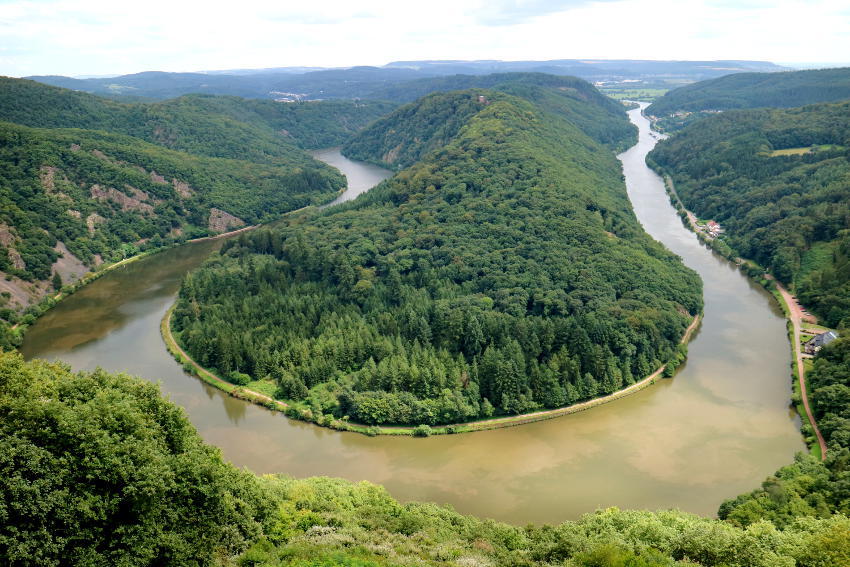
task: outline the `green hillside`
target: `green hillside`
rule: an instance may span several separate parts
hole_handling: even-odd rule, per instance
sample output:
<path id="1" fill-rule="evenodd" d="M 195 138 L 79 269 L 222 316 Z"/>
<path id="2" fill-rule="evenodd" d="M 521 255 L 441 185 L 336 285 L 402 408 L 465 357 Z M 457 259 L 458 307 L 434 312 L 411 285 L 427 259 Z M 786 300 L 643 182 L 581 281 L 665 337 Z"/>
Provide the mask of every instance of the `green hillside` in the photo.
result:
<path id="1" fill-rule="evenodd" d="M 788 108 L 823 102 L 831 102 L 850 99 L 850 68 L 827 69 L 772 73 L 737 73 L 703 81 L 671 90 L 653 102 L 646 110 L 647 114 L 662 118 L 661 123 L 666 129 L 676 129 L 704 115 L 706 111 L 716 111 L 765 107 Z"/>
<path id="2" fill-rule="evenodd" d="M 795 288 L 801 300 L 830 326 L 850 326 L 850 178 L 850 102 L 813 105 L 795 109 L 732 111 L 695 123 L 656 147 L 649 158 L 671 173 L 684 204 L 702 218 L 717 220 L 726 230 L 728 244 L 739 254 L 767 266 L 779 280 Z"/>
<path id="3" fill-rule="evenodd" d="M 394 106 L 389 103 L 342 101 L 293 103 L 198 95 L 152 103 L 122 103 L 22 79 L 0 78 L 0 221 L 0 307 L 0 321 L 16 323 L 25 308 L 100 265 L 179 240 L 216 233 L 270 219 L 297 208 L 328 200 L 346 184 L 338 172 L 308 155 L 304 149 L 338 145 Z"/>
<path id="4" fill-rule="evenodd" d="M 283 476 L 257 477 L 223 462 L 218 449 L 205 445 L 180 408 L 160 396 L 157 385 L 106 372 L 74 373 L 60 363 L 23 362 L 19 354 L 0 354 L 0 491 L 0 562 L 9 566 L 132 565 L 275 567 L 481 566 L 666 567 L 834 567 L 850 563 L 850 519 L 838 515 L 825 519 L 801 517 L 779 530 L 768 520 L 745 527 L 674 511 L 657 512 L 605 510 L 557 525 L 519 527 L 463 515 L 430 503 L 397 503 L 381 486 L 324 478 L 294 479 Z"/>
<path id="5" fill-rule="evenodd" d="M 569 119 L 594 139 L 615 149 L 624 149 L 632 144 L 636 132 L 634 126 L 622 119 L 622 105 L 602 94 L 589 83 L 576 77 L 551 75 L 542 73 L 496 73 L 487 75 L 456 75 L 411 81 L 388 87 L 373 94 L 377 98 L 409 103 L 431 93 L 478 88 L 496 90 L 509 93 L 533 101 L 544 110 L 557 113 Z M 346 148 L 354 152 L 353 144 L 366 142 L 369 138 L 364 134 L 351 141 Z M 374 126 L 372 131 L 381 131 L 381 126 Z"/>
<path id="6" fill-rule="evenodd" d="M 238 160 L 197 156 L 166 149 L 130 137 L 96 131 L 72 129 L 36 129 L 0 122 L 0 272 L 6 276 L 0 282 L 0 319 L 9 323 L 17 322 L 23 309 L 102 264 L 118 260 L 145 250 L 194 237 L 211 235 L 273 218 L 285 212 L 311 204 L 329 200 L 346 184 L 343 178 L 331 168 L 259 164 Z"/>
<path id="7" fill-rule="evenodd" d="M 50 86 L 28 80 L 0 78 L 0 119 L 28 126 L 47 128 L 79 128 L 101 130 L 133 136 L 165 147 L 213 157 L 226 157 L 263 163 L 310 164 L 312 160 L 298 148 L 315 148 L 339 145 L 360 129 L 392 109 L 390 103 L 341 101 L 322 101 L 299 103 L 279 103 L 269 100 L 249 100 L 232 97 L 190 95 L 155 103 L 119 103 L 88 94 Z"/>
<path id="8" fill-rule="evenodd" d="M 301 403 L 306 415 L 318 420 L 330 415 L 369 424 L 440 424 L 555 407 L 609 393 L 650 374 L 666 361 L 672 370 L 682 357 L 678 340 L 702 304 L 699 278 L 643 232 L 631 209 L 614 154 L 568 120 L 529 101 L 497 91 L 475 90 L 427 97 L 382 121 L 387 131 L 404 128 L 401 139 L 414 141 L 405 155 L 408 161 L 426 153 L 414 140 L 421 135 L 423 146 L 438 146 L 419 161 L 348 206 L 293 218 L 277 230 L 256 232 L 228 242 L 219 255 L 185 279 L 173 320 L 181 341 L 196 360 L 240 382 L 250 377 L 275 381 L 279 397 Z M 463 124 L 423 129 L 418 118 L 466 116 Z M 372 139 L 370 129 L 358 141 Z"/>
<path id="9" fill-rule="evenodd" d="M 786 108 L 821 102 L 829 102 L 850 98 L 850 68 L 827 69 L 772 73 L 737 73 L 695 83 L 671 90 L 648 107 L 647 114 L 662 116 L 678 111 L 722 110 L 766 107 Z"/>

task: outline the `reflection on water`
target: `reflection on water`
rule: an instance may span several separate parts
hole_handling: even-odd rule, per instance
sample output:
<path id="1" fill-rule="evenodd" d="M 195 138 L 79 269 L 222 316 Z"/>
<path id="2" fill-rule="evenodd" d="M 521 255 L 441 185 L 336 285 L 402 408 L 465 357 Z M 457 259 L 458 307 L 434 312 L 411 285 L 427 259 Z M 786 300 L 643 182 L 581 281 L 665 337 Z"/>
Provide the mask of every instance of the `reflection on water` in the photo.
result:
<path id="1" fill-rule="evenodd" d="M 682 224 L 667 200 L 661 180 L 644 165 L 644 156 L 653 146 L 646 121 L 635 110 L 629 115 L 642 128 L 638 145 L 621 155 L 630 196 L 644 228 L 700 273 L 705 283 L 705 318 L 689 349 L 689 359 L 677 376 L 624 399 L 588 411 L 553 420 L 503 430 L 421 439 L 364 436 L 314 427 L 227 396 L 184 374 L 166 351 L 159 335 L 159 321 L 175 297 L 182 275 L 196 266 L 221 242 L 203 242 L 167 251 L 105 276 L 51 310 L 30 329 L 22 349 L 27 357 L 60 358 L 81 369 L 100 365 L 109 370 L 126 371 L 160 383 L 169 397 L 182 406 L 205 440 L 220 447 L 228 460 L 258 472 L 283 472 L 296 476 L 327 475 L 382 483 L 401 500 L 427 500 L 451 504 L 460 511 L 519 523 L 564 521 L 599 507 L 648 508 L 678 508 L 707 515 L 714 514 L 721 500 L 752 488 L 803 448 L 797 424 L 789 414 L 789 353 L 783 317 L 771 297 L 728 263 L 710 253 Z M 334 151 L 317 154 L 345 172 L 351 185 L 369 188 L 389 172 L 347 160 Z"/>

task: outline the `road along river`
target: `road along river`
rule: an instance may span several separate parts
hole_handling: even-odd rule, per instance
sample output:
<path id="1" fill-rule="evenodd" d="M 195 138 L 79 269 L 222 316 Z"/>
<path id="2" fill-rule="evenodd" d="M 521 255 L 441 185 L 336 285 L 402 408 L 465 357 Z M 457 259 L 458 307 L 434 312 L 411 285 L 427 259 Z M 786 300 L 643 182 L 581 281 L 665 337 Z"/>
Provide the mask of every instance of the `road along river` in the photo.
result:
<path id="1" fill-rule="evenodd" d="M 789 351 L 783 316 L 769 295 L 699 243 L 695 235 L 685 229 L 666 197 L 661 180 L 643 164 L 645 155 L 655 144 L 646 121 L 637 109 L 629 114 L 640 129 L 639 144 L 621 155 L 630 197 L 645 229 L 686 261 L 705 281 L 705 320 L 689 348 L 690 358 L 678 374 L 629 397 L 578 414 L 508 429 L 422 439 L 342 433 L 286 419 L 283 415 L 231 398 L 187 375 L 168 354 L 159 335 L 159 321 L 175 297 L 181 278 L 221 245 L 221 240 L 189 244 L 146 258 L 110 273 L 60 303 L 29 328 L 22 350 L 27 358 L 63 359 L 77 369 L 103 368 L 131 373 L 160 383 L 164 392 L 185 410 L 206 441 L 220 447 L 228 460 L 259 473 L 282 472 L 298 477 L 324 475 L 382 483 L 398 499 L 447 502 L 460 511 L 512 522 L 560 522 L 601 507 L 642 508 L 676 508 L 712 516 L 723 499 L 753 488 L 803 447 L 796 420 L 790 412 Z M 353 190 L 360 191 L 380 181 L 389 172 L 344 159 L 337 151 L 316 154 L 346 173 Z"/>

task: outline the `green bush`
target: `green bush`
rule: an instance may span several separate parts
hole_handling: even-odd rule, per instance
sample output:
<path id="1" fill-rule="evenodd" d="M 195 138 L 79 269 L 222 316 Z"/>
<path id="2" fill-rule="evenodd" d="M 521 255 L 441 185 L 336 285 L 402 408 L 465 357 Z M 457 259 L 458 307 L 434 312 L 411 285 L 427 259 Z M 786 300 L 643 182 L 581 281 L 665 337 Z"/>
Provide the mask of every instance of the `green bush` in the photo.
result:
<path id="1" fill-rule="evenodd" d="M 432 435 L 432 430 L 430 426 L 425 424 L 423 424 L 415 427 L 413 431 L 413 437 L 428 437 Z"/>

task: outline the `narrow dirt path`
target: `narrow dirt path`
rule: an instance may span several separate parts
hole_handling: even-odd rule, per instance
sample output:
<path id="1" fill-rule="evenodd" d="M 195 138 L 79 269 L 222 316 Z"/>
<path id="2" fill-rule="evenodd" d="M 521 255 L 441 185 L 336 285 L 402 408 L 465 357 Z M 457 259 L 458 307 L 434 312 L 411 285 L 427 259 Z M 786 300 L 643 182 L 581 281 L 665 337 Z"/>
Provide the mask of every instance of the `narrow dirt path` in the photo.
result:
<path id="1" fill-rule="evenodd" d="M 789 317 L 792 323 L 793 331 L 793 351 L 796 363 L 798 379 L 803 405 L 809 421 L 815 433 L 821 452 L 822 461 L 826 458 L 827 448 L 824 437 L 818 427 L 810 407 L 805 378 L 805 371 L 800 343 L 801 325 L 801 321 L 804 317 L 802 309 L 794 296 L 789 292 L 778 282 L 774 280 L 777 288 L 789 309 Z"/>

